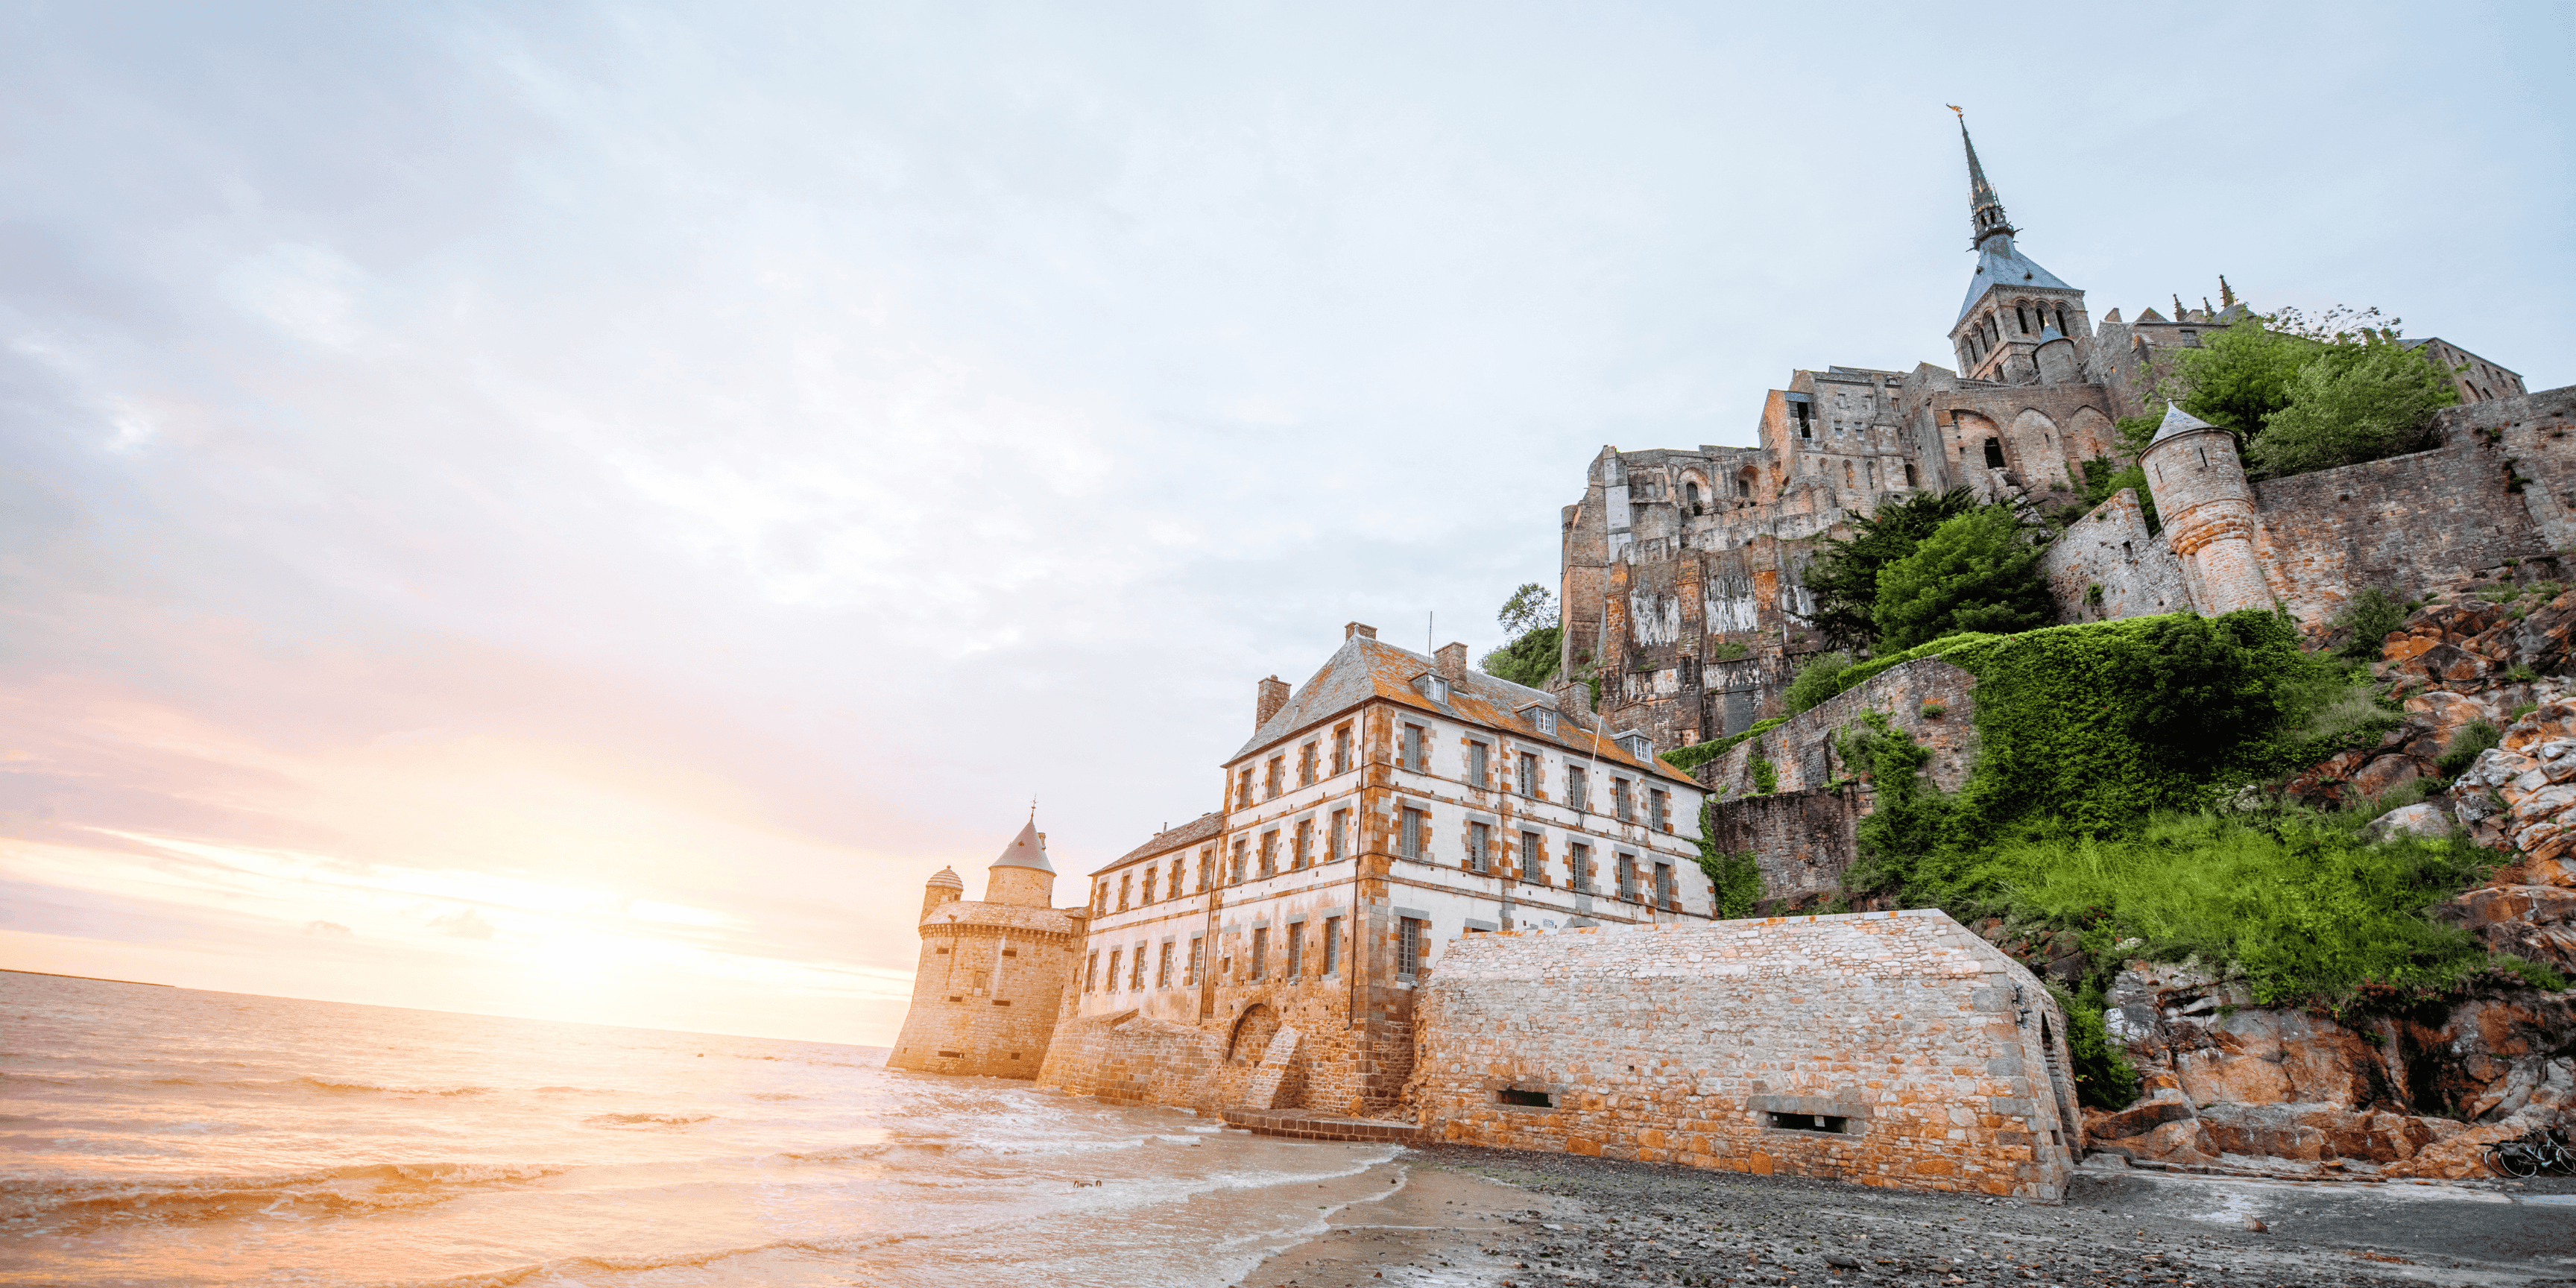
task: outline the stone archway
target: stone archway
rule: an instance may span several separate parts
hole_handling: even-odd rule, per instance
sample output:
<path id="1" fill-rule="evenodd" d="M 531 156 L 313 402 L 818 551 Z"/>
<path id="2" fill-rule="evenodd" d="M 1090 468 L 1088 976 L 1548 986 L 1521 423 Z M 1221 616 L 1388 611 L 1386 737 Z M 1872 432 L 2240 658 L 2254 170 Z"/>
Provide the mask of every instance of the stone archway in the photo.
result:
<path id="1" fill-rule="evenodd" d="M 1230 1066 L 1258 1066 L 1280 1025 L 1279 1016 L 1266 1004 L 1254 1003 L 1236 1021 L 1228 1045 L 1226 1060 Z"/>

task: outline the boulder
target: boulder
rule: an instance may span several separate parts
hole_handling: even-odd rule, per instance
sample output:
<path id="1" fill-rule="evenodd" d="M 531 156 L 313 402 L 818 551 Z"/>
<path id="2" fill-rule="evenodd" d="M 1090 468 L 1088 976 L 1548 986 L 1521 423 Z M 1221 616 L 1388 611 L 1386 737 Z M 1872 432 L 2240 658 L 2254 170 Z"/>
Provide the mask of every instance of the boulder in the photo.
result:
<path id="1" fill-rule="evenodd" d="M 2546 963 L 2564 970 L 2576 970 L 2576 890 L 2549 885 L 2514 884 L 2474 889 L 2430 910 L 2435 920 L 2458 926 L 2475 935 L 2492 950 Z"/>
<path id="2" fill-rule="evenodd" d="M 2351 779 L 2352 787 L 2366 798 L 2377 798 L 2405 783 L 2413 781 L 2422 776 L 2415 758 L 2402 754 L 2381 755 L 2363 766 Z"/>
<path id="3" fill-rule="evenodd" d="M 2433 839 L 2448 837 L 2453 827 L 2452 817 L 2435 804 L 2423 803 L 2394 810 L 2364 826 L 2360 835 L 2366 841 L 2376 843 L 2401 834 Z"/>
<path id="4" fill-rule="evenodd" d="M 2535 745 L 2556 739 L 2576 737 L 2576 706 L 2562 700 L 2544 704 L 2513 722 L 2503 733 L 2501 744 L 2505 750 L 2518 752 Z"/>
<path id="5" fill-rule="evenodd" d="M 2195 1117 L 2193 1106 L 2176 1098 L 2144 1101 L 2120 1111 L 2087 1113 L 2085 1126 L 2088 1139 L 2097 1142 L 2139 1136 L 2165 1124 Z"/>
<path id="6" fill-rule="evenodd" d="M 2437 1131 L 2417 1116 L 2397 1112 L 2354 1109 L 2329 1103 L 2297 1102 L 2259 1105 L 2227 1104 L 2211 1106 L 2200 1115 L 2204 1131 L 2221 1152 L 2313 1161 L 2345 1159 L 2385 1163 L 2407 1158 L 2437 1139 Z"/>
<path id="7" fill-rule="evenodd" d="M 2407 698 L 2403 705 L 2408 714 L 2428 726 L 2429 736 L 2444 747 L 2472 722 L 2483 721 L 2501 728 L 2500 714 L 2491 701 L 2473 695 L 2443 690 L 2433 690 Z"/>
<path id="8" fill-rule="evenodd" d="M 2564 857 L 2533 858 L 2522 861 L 2523 883 L 2576 889 L 2576 862 Z"/>

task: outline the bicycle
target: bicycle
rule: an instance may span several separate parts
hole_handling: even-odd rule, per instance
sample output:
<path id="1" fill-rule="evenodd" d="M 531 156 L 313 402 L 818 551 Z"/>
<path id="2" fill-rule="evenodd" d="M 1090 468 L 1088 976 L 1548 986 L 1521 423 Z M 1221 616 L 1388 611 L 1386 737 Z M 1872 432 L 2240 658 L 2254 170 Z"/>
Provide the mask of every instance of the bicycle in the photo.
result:
<path id="1" fill-rule="evenodd" d="M 2496 1171 L 2518 1179 L 2527 1179 L 2549 1172 L 2576 1174 L 2576 1150 L 2571 1150 L 2562 1130 L 2555 1128 L 2537 1128 L 2521 1137 L 2491 1144 L 2484 1150 L 2486 1163 Z"/>

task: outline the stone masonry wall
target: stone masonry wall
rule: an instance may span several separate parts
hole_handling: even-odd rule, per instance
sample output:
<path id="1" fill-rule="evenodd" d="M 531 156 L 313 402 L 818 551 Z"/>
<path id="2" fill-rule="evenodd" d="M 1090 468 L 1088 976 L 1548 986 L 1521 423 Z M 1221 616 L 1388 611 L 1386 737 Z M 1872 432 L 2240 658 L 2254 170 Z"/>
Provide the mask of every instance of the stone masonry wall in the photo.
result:
<path id="1" fill-rule="evenodd" d="M 2255 541 L 2271 593 L 2304 623 L 2314 625 L 2331 617 L 2352 595 L 2369 586 L 2388 588 L 2403 596 L 2497 569 L 2507 559 L 2524 559 L 2576 548 L 2576 392 L 2572 387 L 2446 409 L 2436 421 L 2445 445 L 2431 451 L 2256 483 L 2261 514 Z"/>
<path id="2" fill-rule="evenodd" d="M 1081 938 L 1082 917 L 1059 910 L 953 900 L 928 910 L 918 928 L 923 940 L 911 1002 L 887 1067 L 937 1073 L 1023 1078 L 1036 1076 L 1048 1051 Z"/>
<path id="3" fill-rule="evenodd" d="M 2063 622 L 2080 622 L 2188 611 L 2190 600 L 2182 563 L 2162 537 L 2148 532 L 2143 507 L 2134 489 L 2123 489 L 2069 528 L 2050 545 L 2042 560 L 2042 570 Z"/>
<path id="4" fill-rule="evenodd" d="M 2060 1201 L 2080 1144 L 2061 1015 L 2034 976 L 1935 909 L 1620 931 L 1552 931 L 1481 935 L 1457 946 L 1423 990 L 1415 1077 L 1407 1090 L 1424 1128 L 1441 1139 L 1485 1146 L 1565 1152 L 1761 1174 L 1788 1173 L 1875 1185 Z"/>

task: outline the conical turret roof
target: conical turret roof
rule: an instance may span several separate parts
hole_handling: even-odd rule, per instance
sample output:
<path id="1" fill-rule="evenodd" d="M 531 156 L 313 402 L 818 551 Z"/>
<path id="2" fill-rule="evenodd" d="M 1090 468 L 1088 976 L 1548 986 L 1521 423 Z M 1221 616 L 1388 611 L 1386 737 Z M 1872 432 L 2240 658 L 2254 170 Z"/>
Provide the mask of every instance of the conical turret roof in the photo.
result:
<path id="1" fill-rule="evenodd" d="M 2167 411 L 2150 443 L 2192 431 L 2217 428 L 2181 410 L 2169 399 Z"/>
<path id="2" fill-rule="evenodd" d="M 1037 869 L 1053 875 L 1054 871 L 1045 854 L 1042 838 L 1035 828 L 1033 816 L 1015 839 L 990 866 L 995 867 L 1021 867 Z"/>

